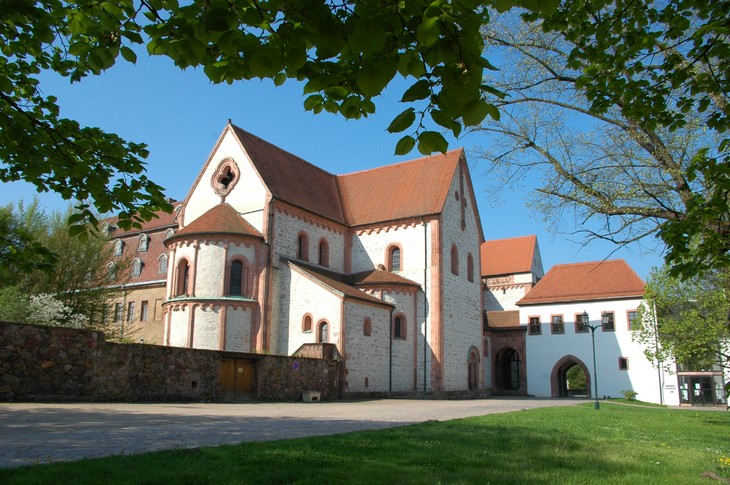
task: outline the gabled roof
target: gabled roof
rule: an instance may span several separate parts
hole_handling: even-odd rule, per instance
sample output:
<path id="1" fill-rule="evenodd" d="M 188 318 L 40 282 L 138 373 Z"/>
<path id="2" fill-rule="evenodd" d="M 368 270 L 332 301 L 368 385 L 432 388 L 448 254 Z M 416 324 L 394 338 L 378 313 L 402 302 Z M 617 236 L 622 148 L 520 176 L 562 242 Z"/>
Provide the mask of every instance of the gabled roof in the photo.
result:
<path id="1" fill-rule="evenodd" d="M 276 198 L 324 217 L 337 222 L 346 223 L 339 195 L 335 176 L 296 156 L 232 124 L 231 125 L 234 133 L 250 158 L 252 163 L 270 192 Z"/>
<path id="2" fill-rule="evenodd" d="M 337 181 L 344 207 L 346 220 L 349 225 L 354 226 L 441 213 L 456 169 L 463 152 L 462 148 L 444 153 L 350 174 L 337 176 Z"/>
<path id="3" fill-rule="evenodd" d="M 580 301 L 605 300 L 627 298 L 642 298 L 644 293 L 644 283 L 623 259 L 603 261 L 556 265 L 534 286 L 524 298 L 517 302 L 518 306 L 528 305 Z"/>
<path id="4" fill-rule="evenodd" d="M 250 236 L 264 239 L 262 234 L 244 219 L 227 203 L 223 203 L 213 207 L 201 216 L 169 238 L 168 241 L 175 240 L 189 235 L 208 234 L 227 235 Z"/>
<path id="5" fill-rule="evenodd" d="M 535 235 L 529 236 L 488 241 L 484 242 L 481 246 L 481 272 L 482 276 L 493 276 L 523 273 L 527 273 L 532 271 L 537 239 Z"/>
<path id="6" fill-rule="evenodd" d="M 441 213 L 458 163 L 463 154 L 462 149 L 409 161 L 345 175 L 333 175 L 310 163 L 232 124 L 233 132 L 250 158 L 254 167 L 273 196 L 291 204 L 345 225 L 356 226 Z"/>
<path id="7" fill-rule="evenodd" d="M 324 286 L 343 297 L 355 299 L 386 306 L 392 307 L 393 305 L 356 288 L 347 283 L 347 276 L 336 272 L 314 266 L 300 261 L 296 261 L 286 258 L 281 258 L 292 267 L 314 279 Z"/>
<path id="8" fill-rule="evenodd" d="M 395 273 L 386 270 L 377 269 L 355 274 L 347 279 L 356 286 L 368 286 L 391 285 L 420 287 L 421 285 L 418 283 L 403 277 Z"/>

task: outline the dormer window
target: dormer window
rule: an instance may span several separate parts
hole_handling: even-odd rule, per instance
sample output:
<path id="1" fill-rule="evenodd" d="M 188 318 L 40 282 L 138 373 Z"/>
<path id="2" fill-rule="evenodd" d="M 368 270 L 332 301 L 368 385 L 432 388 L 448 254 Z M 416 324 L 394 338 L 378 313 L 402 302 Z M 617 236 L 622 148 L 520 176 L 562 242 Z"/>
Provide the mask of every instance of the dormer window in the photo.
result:
<path id="1" fill-rule="evenodd" d="M 141 252 L 145 252 L 148 250 L 148 246 L 149 238 L 146 234 L 141 234 L 143 235 L 140 235 L 139 243 L 139 247 L 138 251 Z"/>
<path id="2" fill-rule="evenodd" d="M 122 240 L 118 239 L 115 243 L 114 248 L 114 256 L 121 256 L 123 252 L 124 246 L 124 244 Z"/>
<path id="3" fill-rule="evenodd" d="M 132 276 L 137 277 L 141 275 L 142 267 L 143 265 L 140 259 L 136 258 L 135 258 L 132 263 Z"/>
<path id="4" fill-rule="evenodd" d="M 165 234 L 166 239 L 173 236 L 175 233 L 175 231 L 171 228 L 167 230 Z"/>

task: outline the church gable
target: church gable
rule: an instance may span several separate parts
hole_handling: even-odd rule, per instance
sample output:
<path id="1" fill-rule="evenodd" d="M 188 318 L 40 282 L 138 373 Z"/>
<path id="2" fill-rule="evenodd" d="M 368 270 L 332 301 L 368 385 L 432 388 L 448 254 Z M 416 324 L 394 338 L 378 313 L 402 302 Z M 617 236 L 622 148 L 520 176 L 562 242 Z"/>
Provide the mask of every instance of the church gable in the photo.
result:
<path id="1" fill-rule="evenodd" d="M 182 225 L 185 227 L 217 205 L 225 202 L 239 213 L 246 214 L 247 221 L 260 232 L 264 230 L 263 211 L 268 194 L 268 190 L 255 168 L 248 153 L 236 137 L 231 125 L 227 125 L 221 136 L 190 190 L 183 204 L 182 217 Z"/>

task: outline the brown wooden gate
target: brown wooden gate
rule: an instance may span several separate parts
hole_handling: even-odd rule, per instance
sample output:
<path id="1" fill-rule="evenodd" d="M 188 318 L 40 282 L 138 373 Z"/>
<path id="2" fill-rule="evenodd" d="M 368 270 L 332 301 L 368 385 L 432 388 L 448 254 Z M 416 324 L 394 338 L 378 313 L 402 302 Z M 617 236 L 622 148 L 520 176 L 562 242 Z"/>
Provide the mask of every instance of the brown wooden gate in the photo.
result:
<path id="1" fill-rule="evenodd" d="M 221 361 L 221 383 L 223 394 L 223 399 L 227 401 L 232 401 L 252 398 L 254 383 L 254 362 L 250 360 L 229 358 L 223 358 Z"/>

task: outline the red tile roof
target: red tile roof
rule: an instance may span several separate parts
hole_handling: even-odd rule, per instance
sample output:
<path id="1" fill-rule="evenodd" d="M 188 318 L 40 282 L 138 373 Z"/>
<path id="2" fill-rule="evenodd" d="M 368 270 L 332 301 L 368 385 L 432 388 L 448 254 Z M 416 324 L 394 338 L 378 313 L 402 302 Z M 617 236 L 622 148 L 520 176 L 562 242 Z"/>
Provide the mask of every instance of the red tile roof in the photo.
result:
<path id="1" fill-rule="evenodd" d="M 164 227 L 166 229 L 170 227 L 177 229 L 178 224 L 176 220 L 177 215 L 175 211 L 169 214 L 162 211 L 156 211 L 155 213 L 156 217 L 147 222 L 142 223 L 142 229 L 136 228 L 132 228 L 127 231 L 123 231 L 117 228 L 111 235 L 114 239 L 129 234 L 134 234 L 156 230 Z M 110 225 L 116 227 L 118 217 L 114 216 L 103 220 Z M 180 203 L 172 200 L 173 207 L 177 207 Z"/>
<path id="2" fill-rule="evenodd" d="M 625 298 L 642 298 L 644 293 L 644 283 L 624 260 L 614 260 L 557 265 L 550 269 L 546 274 L 517 305 L 527 305 L 579 301 L 602 300 Z"/>
<path id="3" fill-rule="evenodd" d="M 342 224 L 354 226 L 440 213 L 442 209 L 459 160 L 463 155 L 463 149 L 456 150 L 441 154 L 345 175 L 333 175 L 298 157 L 231 124 L 234 133 L 248 154 L 255 168 L 274 197 Z"/>
<path id="4" fill-rule="evenodd" d="M 262 234 L 244 219 L 227 203 L 222 203 L 209 210 L 172 236 L 168 241 L 174 240 L 182 237 L 195 234 L 242 235 L 263 238 Z"/>
<path id="5" fill-rule="evenodd" d="M 481 272 L 482 276 L 493 276 L 522 273 L 526 273 L 532 271 L 536 245 L 536 235 L 529 236 L 488 241 L 484 242 L 481 246 Z"/>
<path id="6" fill-rule="evenodd" d="M 392 285 L 420 287 L 420 284 L 390 271 L 377 269 L 375 270 L 354 274 L 350 279 L 351 283 L 357 286 L 373 286 Z"/>
<path id="7" fill-rule="evenodd" d="M 400 163 L 340 176 L 337 180 L 344 206 L 347 223 L 354 226 L 441 213 L 459 161 L 463 154 L 463 149 L 458 149 L 442 154 L 434 155 Z"/>

